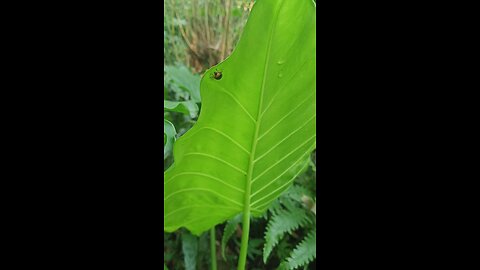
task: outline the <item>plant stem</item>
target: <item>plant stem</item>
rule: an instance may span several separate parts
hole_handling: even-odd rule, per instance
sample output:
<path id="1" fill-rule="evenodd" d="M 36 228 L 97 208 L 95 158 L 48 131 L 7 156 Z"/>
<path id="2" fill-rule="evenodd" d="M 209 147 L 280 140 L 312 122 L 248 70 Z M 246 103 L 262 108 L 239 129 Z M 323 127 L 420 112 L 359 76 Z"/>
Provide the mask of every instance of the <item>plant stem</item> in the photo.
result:
<path id="1" fill-rule="evenodd" d="M 210 30 L 208 21 L 209 17 L 208 6 L 208 1 L 205 1 L 205 25 L 206 41 L 206 45 L 209 46 L 210 44 Z"/>
<path id="2" fill-rule="evenodd" d="M 241 248 L 239 258 L 238 266 L 237 270 L 245 270 L 247 254 L 248 242 L 249 237 L 250 219 L 250 211 L 247 211 L 243 213 L 242 231 L 241 246 Z"/>
<path id="3" fill-rule="evenodd" d="M 227 0 L 225 4 L 226 4 L 226 12 L 224 24 L 224 32 L 225 30 L 224 41 L 223 46 L 221 54 L 221 59 L 223 60 L 225 59 L 228 52 L 228 44 L 229 28 L 230 16 L 232 8 L 231 7 L 232 5 L 231 0 Z"/>
<path id="4" fill-rule="evenodd" d="M 210 240 L 211 258 L 211 268 L 212 270 L 216 270 L 217 269 L 216 254 L 216 247 L 215 230 L 215 226 L 211 228 L 210 233 Z"/>

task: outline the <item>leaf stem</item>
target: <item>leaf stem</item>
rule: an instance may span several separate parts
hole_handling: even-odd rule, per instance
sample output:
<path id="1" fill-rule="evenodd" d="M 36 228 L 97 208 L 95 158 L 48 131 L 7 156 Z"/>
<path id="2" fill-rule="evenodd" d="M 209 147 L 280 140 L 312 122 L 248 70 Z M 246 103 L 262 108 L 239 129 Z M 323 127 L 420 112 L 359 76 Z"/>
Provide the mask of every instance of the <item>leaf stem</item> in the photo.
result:
<path id="1" fill-rule="evenodd" d="M 240 253 L 239 259 L 238 266 L 237 270 L 244 270 L 246 265 L 247 252 L 249 235 L 250 221 L 250 211 L 244 211 L 243 215 L 242 228 L 241 248 Z"/>
<path id="2" fill-rule="evenodd" d="M 210 231 L 210 240 L 211 258 L 211 268 L 212 270 L 216 270 L 217 269 L 216 254 L 216 247 L 215 230 L 215 226 L 213 226 Z"/>

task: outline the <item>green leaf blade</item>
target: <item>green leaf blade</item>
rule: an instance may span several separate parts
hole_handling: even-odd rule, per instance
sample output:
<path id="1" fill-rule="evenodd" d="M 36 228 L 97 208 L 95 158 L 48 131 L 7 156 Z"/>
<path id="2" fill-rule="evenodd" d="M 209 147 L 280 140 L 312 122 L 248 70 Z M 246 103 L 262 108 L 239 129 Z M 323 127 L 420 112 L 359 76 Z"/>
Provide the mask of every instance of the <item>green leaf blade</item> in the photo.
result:
<path id="1" fill-rule="evenodd" d="M 174 144 L 175 163 L 165 172 L 165 222 L 164 231 L 174 231 L 181 227 L 187 228 L 194 234 L 198 234 L 240 213 L 258 215 L 265 211 L 270 203 L 289 187 L 294 179 L 308 163 L 309 154 L 315 147 L 316 130 L 315 123 L 315 9 L 311 1 L 284 1 L 263 0 L 255 4 L 238 45 L 232 55 L 223 62 L 207 71 L 201 81 L 202 110 L 196 124 Z M 212 77 L 215 71 L 222 71 L 222 78 L 218 80 Z"/>
<path id="2" fill-rule="evenodd" d="M 265 264 L 269 256 L 273 249 L 277 244 L 283 237 L 286 232 L 291 232 L 301 226 L 306 224 L 308 222 L 308 218 L 305 212 L 294 209 L 284 210 L 273 216 L 268 225 L 267 229 L 265 233 L 265 242 L 263 254 L 263 260 Z"/>
<path id="3" fill-rule="evenodd" d="M 226 245 L 231 236 L 233 235 L 238 224 L 241 222 L 242 218 L 241 214 L 240 214 L 229 220 L 228 221 L 224 229 L 224 232 L 222 236 L 221 245 L 221 250 L 223 259 L 226 261 L 225 251 Z"/>
<path id="4" fill-rule="evenodd" d="M 201 102 L 199 86 L 200 78 L 198 75 L 193 74 L 189 71 L 187 67 L 183 66 L 167 66 L 164 68 L 166 75 L 166 79 L 173 83 L 174 90 L 179 91 L 186 91 L 191 96 L 192 100 L 198 103 Z"/>
<path id="5" fill-rule="evenodd" d="M 292 252 L 286 263 L 287 263 L 288 269 L 292 270 L 305 265 L 313 261 L 316 257 L 316 233 L 317 232 L 313 231 L 308 234 L 296 248 Z"/>
<path id="6" fill-rule="evenodd" d="M 196 117 L 198 113 L 198 108 L 197 104 L 193 101 L 181 101 L 183 102 L 174 101 L 164 100 L 164 111 L 175 112 L 183 113 L 184 114 L 188 115 L 192 118 Z"/>
<path id="7" fill-rule="evenodd" d="M 174 145 L 176 132 L 174 125 L 169 121 L 165 119 L 164 120 L 164 158 L 168 157 L 173 148 L 173 143 Z"/>
<path id="8" fill-rule="evenodd" d="M 194 236 L 187 232 L 183 232 L 185 233 L 182 233 L 182 250 L 184 257 L 185 269 L 188 270 L 196 270 L 197 261 L 198 249 L 198 238 Z"/>

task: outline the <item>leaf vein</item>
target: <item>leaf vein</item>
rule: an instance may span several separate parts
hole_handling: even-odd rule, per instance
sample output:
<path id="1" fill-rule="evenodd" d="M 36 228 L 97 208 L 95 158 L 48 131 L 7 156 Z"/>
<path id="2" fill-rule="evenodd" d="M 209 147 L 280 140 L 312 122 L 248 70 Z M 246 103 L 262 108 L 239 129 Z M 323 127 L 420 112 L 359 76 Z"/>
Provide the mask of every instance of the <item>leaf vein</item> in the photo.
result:
<path id="1" fill-rule="evenodd" d="M 241 149 L 246 153 L 249 155 L 250 155 L 250 152 L 243 147 L 243 146 L 228 135 L 221 131 L 217 129 L 210 127 L 203 127 L 198 130 L 207 129 L 209 129 L 216 132 L 221 135 L 228 139 L 237 146 Z"/>
<path id="2" fill-rule="evenodd" d="M 294 112 L 303 105 L 306 101 L 310 100 L 311 98 L 315 93 L 310 94 L 307 98 L 297 105 L 297 106 L 284 116 L 271 127 L 261 135 L 258 139 L 259 140 L 260 140 L 274 128 L 279 124 L 286 118 L 291 114 Z"/>
<path id="3" fill-rule="evenodd" d="M 316 133 L 315 135 L 306 140 L 306 141 L 297 147 L 281 159 L 276 162 L 269 167 L 260 174 L 253 179 L 252 182 L 253 183 L 257 180 L 272 168 L 274 167 L 282 161 L 294 153 L 299 149 L 308 143 L 309 143 L 310 140 L 315 138 L 316 137 Z"/>
<path id="4" fill-rule="evenodd" d="M 220 86 L 219 85 L 219 90 L 224 93 L 231 97 L 241 108 L 249 117 L 255 124 L 256 122 L 256 121 L 248 111 L 240 102 L 234 95 L 229 92 L 224 88 Z"/>
<path id="5" fill-rule="evenodd" d="M 200 191 L 209 192 L 214 194 L 219 197 L 231 202 L 241 207 L 242 207 L 242 205 L 235 201 L 216 192 L 210 189 L 198 188 L 186 188 L 188 189 L 183 189 L 177 190 L 177 191 L 172 193 L 168 196 L 164 198 L 164 202 L 165 202 L 172 197 L 177 194 L 189 191 Z"/>
<path id="6" fill-rule="evenodd" d="M 272 147 L 266 152 L 256 159 L 253 161 L 256 162 L 265 156 L 277 147 L 291 136 L 300 130 L 304 127 L 312 120 L 317 116 L 315 115 L 314 115 L 306 121 L 305 122 L 304 124 L 292 132 L 283 139 L 278 143 Z"/>
<path id="7" fill-rule="evenodd" d="M 181 172 L 183 173 L 179 173 L 173 176 L 167 181 L 164 182 L 164 185 L 170 182 L 175 178 L 182 175 L 194 175 L 203 176 L 217 181 L 229 187 L 242 193 L 246 192 L 245 191 L 238 188 L 218 178 L 211 175 L 199 172 Z"/>
<path id="8" fill-rule="evenodd" d="M 262 111 L 261 115 L 262 117 L 271 106 L 276 98 L 289 84 L 289 83 L 286 84 L 282 85 L 282 87 L 278 90 L 276 92 L 267 105 L 263 111 Z M 285 81 L 290 82 L 291 82 L 294 77 L 302 70 L 303 70 L 303 66 L 304 66 L 311 60 L 313 59 L 309 58 L 301 65 L 300 66 L 295 73 L 294 73 Z"/>
<path id="9" fill-rule="evenodd" d="M 195 155 L 199 155 L 208 157 L 214 159 L 223 163 L 227 165 L 236 170 L 244 175 L 248 174 L 247 173 L 241 169 L 234 165 L 222 159 L 209 154 L 198 152 L 191 152 L 186 154 L 183 156 Z"/>
<path id="10" fill-rule="evenodd" d="M 291 179 L 281 186 L 264 196 L 252 202 L 252 206 L 254 205 L 275 193 L 279 190 L 283 188 L 293 182 L 295 179 L 302 171 L 308 164 L 309 163 L 305 163 L 305 164 Z M 304 155 L 303 154 L 300 159 L 299 159 L 291 166 L 280 175 L 268 184 L 266 185 L 261 189 L 252 194 L 252 197 L 257 194 L 264 189 L 269 186 L 273 183 L 288 171 L 294 166 L 298 164 L 296 163 L 304 157 Z M 261 206 L 265 206 L 263 205 L 270 203 L 269 202 L 261 204 L 260 203 L 260 207 L 258 206 L 257 205 L 257 209 L 261 208 Z M 310 150 L 305 153 L 309 153 L 314 149 L 308 149 Z"/>
<path id="11" fill-rule="evenodd" d="M 168 214 L 169 215 L 164 215 L 164 218 L 166 218 L 171 215 L 177 212 L 193 208 L 220 208 L 236 210 L 236 211 L 240 210 L 242 210 L 236 207 L 221 206 L 211 205 L 188 205 L 188 206 L 177 208 L 173 211 Z"/>

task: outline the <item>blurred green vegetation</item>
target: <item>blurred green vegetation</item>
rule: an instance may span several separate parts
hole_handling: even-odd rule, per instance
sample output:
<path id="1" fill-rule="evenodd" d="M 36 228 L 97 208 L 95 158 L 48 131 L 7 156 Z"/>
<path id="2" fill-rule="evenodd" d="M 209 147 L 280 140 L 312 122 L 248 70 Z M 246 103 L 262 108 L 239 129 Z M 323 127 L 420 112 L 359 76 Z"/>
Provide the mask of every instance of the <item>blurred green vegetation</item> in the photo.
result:
<path id="1" fill-rule="evenodd" d="M 226 58 L 231 52 L 240 36 L 249 13 L 253 4 L 252 0 L 164 0 L 164 65 L 184 65 L 192 69 L 193 72 L 197 73 L 201 72 Z"/>

